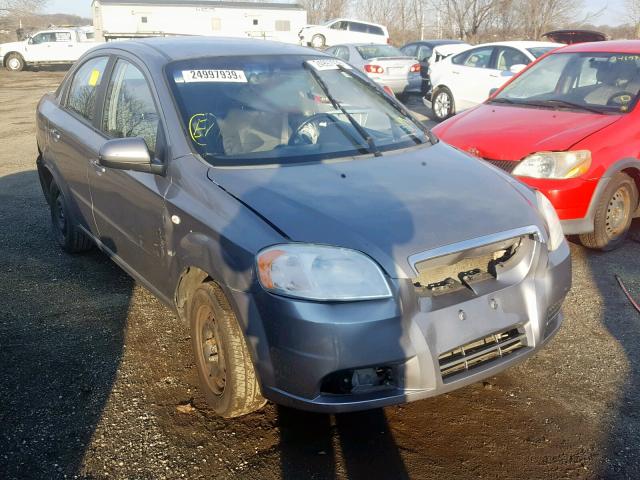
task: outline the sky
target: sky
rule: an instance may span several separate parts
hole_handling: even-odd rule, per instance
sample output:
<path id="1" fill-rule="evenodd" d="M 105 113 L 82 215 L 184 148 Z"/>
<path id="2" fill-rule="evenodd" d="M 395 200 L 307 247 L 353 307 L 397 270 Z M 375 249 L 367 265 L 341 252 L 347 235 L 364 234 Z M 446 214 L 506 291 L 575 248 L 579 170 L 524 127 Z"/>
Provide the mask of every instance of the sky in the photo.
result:
<path id="1" fill-rule="evenodd" d="M 589 12 L 603 11 L 597 17 L 593 19 L 592 23 L 597 24 L 604 24 L 615 25 L 626 22 L 624 11 L 625 0 L 583 0 L 585 14 Z M 69 13 L 91 18 L 91 0 L 49 0 L 45 10 L 49 13 Z"/>

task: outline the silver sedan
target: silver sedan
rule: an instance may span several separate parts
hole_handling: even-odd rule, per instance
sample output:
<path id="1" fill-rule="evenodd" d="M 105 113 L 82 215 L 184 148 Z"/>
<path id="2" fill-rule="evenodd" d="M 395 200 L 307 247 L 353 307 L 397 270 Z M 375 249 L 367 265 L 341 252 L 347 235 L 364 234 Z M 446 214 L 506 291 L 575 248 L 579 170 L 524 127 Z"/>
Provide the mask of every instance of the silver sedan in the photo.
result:
<path id="1" fill-rule="evenodd" d="M 370 78 L 377 83 L 389 89 L 396 95 L 401 95 L 411 93 L 421 93 L 421 82 L 420 65 L 415 58 L 407 56 L 395 47 L 384 44 L 342 44 L 333 46 L 325 50 L 327 54 L 332 55 L 345 61 L 364 72 Z"/>

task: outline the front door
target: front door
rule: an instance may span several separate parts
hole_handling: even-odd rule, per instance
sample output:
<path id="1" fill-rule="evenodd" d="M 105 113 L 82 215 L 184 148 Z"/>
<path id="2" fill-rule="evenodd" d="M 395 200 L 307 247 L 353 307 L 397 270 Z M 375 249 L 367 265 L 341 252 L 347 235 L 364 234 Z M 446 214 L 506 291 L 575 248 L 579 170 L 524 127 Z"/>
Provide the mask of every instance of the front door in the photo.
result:
<path id="1" fill-rule="evenodd" d="M 28 61 L 37 62 L 54 62 L 66 60 L 64 48 L 68 45 L 64 42 L 65 34 L 70 38 L 70 32 L 62 32 L 48 31 L 39 33 L 30 39 L 26 48 L 27 52 Z M 57 41 L 59 37 L 61 41 Z"/>
<path id="2" fill-rule="evenodd" d="M 107 168 L 95 164 L 89 171 L 89 178 L 95 223 L 100 241 L 135 273 L 161 288 L 167 263 L 164 233 L 164 196 L 169 186 L 166 177 L 149 173 Z M 140 137 L 144 139 L 152 156 L 157 161 L 164 161 L 164 135 L 150 85 L 140 69 L 132 63 L 123 59 L 118 59 L 113 69 L 106 91 L 100 127 L 108 138 Z"/>
<path id="3" fill-rule="evenodd" d="M 472 107 L 486 100 L 499 72 L 493 68 L 492 63 L 493 47 L 480 47 L 469 52 L 462 63 L 458 65 L 454 64 L 452 70 L 455 80 L 454 92 L 456 99 L 456 107 L 458 111 Z"/>

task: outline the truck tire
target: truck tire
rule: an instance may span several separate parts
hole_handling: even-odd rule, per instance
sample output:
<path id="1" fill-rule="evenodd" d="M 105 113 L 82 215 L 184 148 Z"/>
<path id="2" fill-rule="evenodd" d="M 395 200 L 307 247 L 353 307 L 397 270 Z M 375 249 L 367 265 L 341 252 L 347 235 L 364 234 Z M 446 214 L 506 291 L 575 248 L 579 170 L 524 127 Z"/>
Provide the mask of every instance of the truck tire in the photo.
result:
<path id="1" fill-rule="evenodd" d="M 71 213 L 64 195 L 53 180 L 50 187 L 50 199 L 51 225 L 53 237 L 63 250 L 69 253 L 76 253 L 86 251 L 92 248 L 93 244 L 90 238 L 85 235 L 78 227 Z"/>
<path id="2" fill-rule="evenodd" d="M 25 63 L 23 58 L 20 54 L 16 53 L 9 53 L 6 57 L 4 63 L 7 70 L 15 72 L 21 71 L 25 68 Z"/>
<path id="3" fill-rule="evenodd" d="M 326 44 L 326 40 L 323 34 L 315 34 L 311 39 L 311 46 L 316 49 L 320 49 L 324 48 Z"/>
<path id="4" fill-rule="evenodd" d="M 579 235 L 580 240 L 583 245 L 589 248 L 608 251 L 618 248 L 624 241 L 629 231 L 633 216 L 638 204 L 638 189 L 633 179 L 625 173 L 620 172 L 612 177 L 598 201 L 594 219 L 594 232 Z"/>
<path id="5" fill-rule="evenodd" d="M 230 418 L 245 415 L 260 409 L 267 402 L 262 396 L 253 365 L 244 336 L 236 317 L 220 287 L 216 283 L 208 282 L 200 285 L 192 295 L 189 308 L 189 315 L 192 343 L 200 385 L 208 403 L 217 414 L 225 418 Z"/>
<path id="6" fill-rule="evenodd" d="M 440 122 L 445 120 L 455 114 L 455 105 L 453 96 L 450 90 L 446 87 L 438 87 L 438 89 L 434 92 L 432 102 L 432 110 L 436 120 Z"/>

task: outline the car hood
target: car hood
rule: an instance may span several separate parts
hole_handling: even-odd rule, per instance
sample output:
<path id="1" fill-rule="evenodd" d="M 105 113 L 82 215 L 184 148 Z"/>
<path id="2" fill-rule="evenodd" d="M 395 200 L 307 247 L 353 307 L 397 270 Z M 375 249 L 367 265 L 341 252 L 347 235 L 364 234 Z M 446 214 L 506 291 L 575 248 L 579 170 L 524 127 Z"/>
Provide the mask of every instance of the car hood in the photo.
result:
<path id="1" fill-rule="evenodd" d="M 482 104 L 475 108 L 452 118 L 434 128 L 434 133 L 447 143 L 484 158 L 496 160 L 520 160 L 530 154 L 541 151 L 565 151 L 588 136 L 610 125 L 620 119 L 621 115 L 602 114 L 534 108 Z"/>
<path id="2" fill-rule="evenodd" d="M 408 256 L 445 245 L 516 228 L 539 224 L 540 220 L 536 209 L 532 208 L 526 188 L 502 172 L 443 143 L 429 147 L 421 147 L 377 156 L 338 161 L 263 168 L 209 168 L 208 178 L 259 214 L 293 241 L 334 245 L 359 250 L 374 258 L 390 275 L 405 278 L 414 277 Z"/>
<path id="3" fill-rule="evenodd" d="M 17 42 L 0 43 L 0 50 L 4 51 L 8 51 L 12 49 L 14 49 L 21 48 L 25 43 L 26 42 L 21 42 L 19 41 Z"/>

